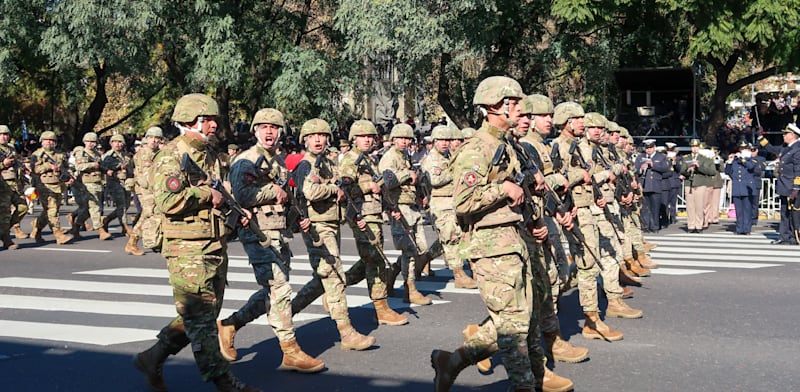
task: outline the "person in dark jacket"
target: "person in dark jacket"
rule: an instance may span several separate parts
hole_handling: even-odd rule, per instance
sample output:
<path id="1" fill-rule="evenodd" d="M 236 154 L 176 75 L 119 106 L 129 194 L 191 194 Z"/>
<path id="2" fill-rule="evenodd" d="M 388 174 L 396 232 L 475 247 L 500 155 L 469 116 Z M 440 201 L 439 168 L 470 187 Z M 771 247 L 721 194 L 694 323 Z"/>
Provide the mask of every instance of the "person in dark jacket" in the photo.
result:
<path id="1" fill-rule="evenodd" d="M 661 204 L 662 184 L 663 174 L 670 170 L 666 158 L 663 154 L 656 152 L 655 139 L 648 139 L 643 142 L 645 149 L 645 153 L 638 156 L 635 165 L 639 181 L 642 186 L 644 209 L 642 216 L 643 222 L 643 231 L 652 233 L 656 233 L 660 230 L 659 223 L 659 213 Z"/>
<path id="2" fill-rule="evenodd" d="M 752 200 L 753 204 L 752 213 L 752 225 L 754 226 L 758 223 L 759 215 L 759 209 L 761 197 L 761 192 L 763 185 L 762 180 L 766 167 L 766 157 L 759 155 L 758 145 L 750 144 L 750 147 L 752 152 L 753 158 L 756 162 L 756 169 L 754 172 L 754 179 L 756 187 L 756 192 L 755 196 Z"/>
<path id="3" fill-rule="evenodd" d="M 731 185 L 731 194 L 734 205 L 736 209 L 736 234 L 750 235 L 752 223 L 752 201 L 756 196 L 756 187 L 754 179 L 754 173 L 757 167 L 757 163 L 752 157 L 752 153 L 747 142 L 743 140 L 738 146 L 739 152 L 730 154 L 725 169 L 725 173 L 730 177 Z"/>
<path id="4" fill-rule="evenodd" d="M 779 196 L 781 205 L 779 231 L 779 239 L 771 242 L 777 245 L 798 245 L 797 232 L 798 228 L 792 224 L 792 215 L 800 214 L 800 200 L 797 199 L 800 192 L 800 144 L 798 140 L 800 136 L 800 128 L 791 122 L 783 131 L 783 139 L 785 146 L 782 148 L 770 145 L 766 139 L 759 138 L 761 146 L 770 153 L 779 153 L 779 161 L 776 168 L 776 192 Z"/>

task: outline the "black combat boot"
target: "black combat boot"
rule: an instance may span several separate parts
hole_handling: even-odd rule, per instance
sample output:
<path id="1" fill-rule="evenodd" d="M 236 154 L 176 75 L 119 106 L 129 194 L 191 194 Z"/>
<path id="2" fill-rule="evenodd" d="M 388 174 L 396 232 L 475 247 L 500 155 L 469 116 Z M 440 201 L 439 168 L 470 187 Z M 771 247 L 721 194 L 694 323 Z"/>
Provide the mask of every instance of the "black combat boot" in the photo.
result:
<path id="1" fill-rule="evenodd" d="M 148 384 L 153 391 L 160 392 L 165 392 L 169 390 L 162 376 L 163 372 L 163 366 L 166 359 L 170 354 L 163 343 L 159 340 L 149 349 L 136 355 L 133 359 L 133 365 L 146 376 Z"/>
<path id="2" fill-rule="evenodd" d="M 247 385 L 242 382 L 235 377 L 231 372 L 227 372 L 227 373 L 213 380 L 218 392 L 261 392 L 261 390 Z"/>

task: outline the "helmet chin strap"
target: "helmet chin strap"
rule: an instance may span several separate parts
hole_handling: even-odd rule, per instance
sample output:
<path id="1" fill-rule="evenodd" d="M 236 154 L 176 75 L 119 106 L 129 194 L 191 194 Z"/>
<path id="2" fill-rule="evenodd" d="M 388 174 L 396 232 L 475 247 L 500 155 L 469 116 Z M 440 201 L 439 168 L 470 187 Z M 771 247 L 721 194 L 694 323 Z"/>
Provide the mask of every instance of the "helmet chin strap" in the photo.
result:
<path id="1" fill-rule="evenodd" d="M 181 135 L 185 135 L 187 131 L 188 132 L 193 132 L 198 134 L 204 142 L 208 142 L 208 138 L 202 131 L 202 126 L 204 121 L 201 115 L 197 121 L 195 127 L 189 128 L 191 127 L 186 127 L 176 122 L 175 125 L 181 132 Z"/>
<path id="2" fill-rule="evenodd" d="M 509 104 L 509 99 L 504 97 L 503 102 L 503 112 L 491 111 L 488 109 L 484 109 L 487 114 L 489 114 L 501 116 L 505 116 L 505 120 L 507 125 L 507 129 L 512 129 L 517 127 L 518 123 L 510 119 Z"/>

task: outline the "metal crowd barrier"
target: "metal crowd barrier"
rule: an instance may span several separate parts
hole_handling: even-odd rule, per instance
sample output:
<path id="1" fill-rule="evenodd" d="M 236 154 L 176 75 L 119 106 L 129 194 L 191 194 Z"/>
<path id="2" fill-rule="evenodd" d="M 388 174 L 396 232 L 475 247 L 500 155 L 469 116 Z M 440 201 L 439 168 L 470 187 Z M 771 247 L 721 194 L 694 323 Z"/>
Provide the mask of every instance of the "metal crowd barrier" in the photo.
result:
<path id="1" fill-rule="evenodd" d="M 761 192 L 759 196 L 759 215 L 764 216 L 768 219 L 779 219 L 780 215 L 780 200 L 775 190 L 775 184 L 776 180 L 773 178 L 762 178 L 762 185 Z M 722 191 L 720 192 L 719 209 L 720 214 L 727 214 L 732 202 L 730 194 L 729 178 L 723 178 L 724 181 Z M 682 183 L 677 203 L 677 208 L 679 212 L 686 213 L 685 188 Z"/>

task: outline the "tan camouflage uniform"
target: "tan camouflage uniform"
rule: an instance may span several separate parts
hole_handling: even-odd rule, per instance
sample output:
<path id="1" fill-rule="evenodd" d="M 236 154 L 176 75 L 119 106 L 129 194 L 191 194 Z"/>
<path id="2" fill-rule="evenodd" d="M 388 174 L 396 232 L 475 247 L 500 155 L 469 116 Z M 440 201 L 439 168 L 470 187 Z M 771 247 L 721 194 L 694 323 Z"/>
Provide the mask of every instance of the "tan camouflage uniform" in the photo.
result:
<path id="1" fill-rule="evenodd" d="M 59 220 L 60 207 L 63 199 L 63 194 L 66 189 L 65 183 L 60 181 L 61 173 L 67 173 L 68 169 L 66 157 L 62 153 L 58 153 L 53 150 L 47 150 L 42 147 L 33 152 L 32 157 L 33 172 L 35 175 L 34 182 L 36 187 L 40 202 L 44 209 L 43 211 L 34 222 L 34 227 L 39 233 L 47 225 L 49 224 L 53 233 L 61 232 L 61 226 Z M 48 158 L 53 161 L 58 170 L 53 170 L 52 165 Z"/>
<path id="2" fill-rule="evenodd" d="M 28 208 L 27 204 L 21 195 L 20 173 L 18 168 L 21 163 L 14 147 L 8 144 L 0 144 L 0 156 L 10 154 L 14 161 L 10 166 L 6 167 L 0 159 L 0 175 L 2 175 L 2 181 L 0 181 L 0 235 L 10 237 L 10 229 L 21 222 L 22 218 L 27 214 Z"/>
<path id="3" fill-rule="evenodd" d="M 120 224 L 124 232 L 129 231 L 127 221 L 127 210 L 130 205 L 130 192 L 132 189 L 132 182 L 127 180 L 133 179 L 133 162 L 130 156 L 125 150 L 123 143 L 123 148 L 120 152 L 112 149 L 103 154 L 102 161 L 103 170 L 112 170 L 114 174 L 106 177 L 106 186 L 109 194 L 115 206 L 114 211 L 104 217 L 104 222 L 109 223 L 115 219 L 119 219 Z"/>
<path id="4" fill-rule="evenodd" d="M 141 238 L 142 234 L 142 228 L 145 222 L 155 214 L 155 198 L 150 180 L 151 180 L 151 169 L 154 162 L 154 158 L 158 152 L 148 145 L 142 145 L 133 158 L 135 187 L 133 187 L 141 205 L 141 214 L 133 228 L 133 232 L 135 236 Z"/>
<path id="5" fill-rule="evenodd" d="M 76 180 L 73 186 L 73 190 L 78 207 L 73 214 L 74 218 L 74 223 L 76 227 L 82 227 L 90 216 L 94 227 L 98 228 L 102 226 L 102 219 L 101 208 L 103 193 L 103 175 L 101 167 L 98 165 L 102 159 L 100 155 L 96 150 L 90 150 L 79 146 L 72 151 L 75 158 Z"/>

